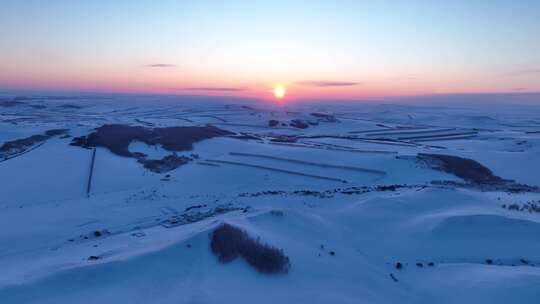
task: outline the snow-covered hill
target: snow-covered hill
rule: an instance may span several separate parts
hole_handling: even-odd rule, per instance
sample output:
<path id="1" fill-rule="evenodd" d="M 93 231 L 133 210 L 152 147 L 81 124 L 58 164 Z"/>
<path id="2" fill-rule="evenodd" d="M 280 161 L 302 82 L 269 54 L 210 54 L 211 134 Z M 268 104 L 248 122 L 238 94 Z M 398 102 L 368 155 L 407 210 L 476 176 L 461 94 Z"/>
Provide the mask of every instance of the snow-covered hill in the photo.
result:
<path id="1" fill-rule="evenodd" d="M 21 98 L 5 95 L 0 103 L 0 303 L 434 303 L 537 303 L 540 296 L 540 107 L 532 105 L 487 107 L 402 105 L 347 103 L 273 105 L 260 102 L 208 100 L 121 96 L 67 98 L 36 96 Z M 241 256 L 227 263 L 220 263 L 210 247 L 213 232 L 225 223 L 246 232 L 254 240 L 280 250 L 290 261 L 288 272 L 261 273 Z M 455 156 L 427 161 L 417 154 Z"/>

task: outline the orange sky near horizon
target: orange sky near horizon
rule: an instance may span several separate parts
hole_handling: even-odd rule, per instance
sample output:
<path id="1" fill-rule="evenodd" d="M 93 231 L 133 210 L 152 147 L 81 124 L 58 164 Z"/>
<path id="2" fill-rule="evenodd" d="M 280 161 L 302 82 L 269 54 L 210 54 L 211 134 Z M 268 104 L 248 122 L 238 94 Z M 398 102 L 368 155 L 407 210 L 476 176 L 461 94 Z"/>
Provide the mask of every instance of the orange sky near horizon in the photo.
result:
<path id="1" fill-rule="evenodd" d="M 186 95 L 203 95 L 248 97 L 262 99 L 275 99 L 272 92 L 273 86 L 277 83 L 281 83 L 288 89 L 284 100 L 309 99 L 349 99 L 392 96 L 438 94 L 471 93 L 493 93 L 522 92 L 519 88 L 520 82 L 514 84 L 506 82 L 513 79 L 502 79 L 508 85 L 500 86 L 501 79 L 480 79 L 463 81 L 456 79 L 426 79 L 419 76 L 408 76 L 391 78 L 379 77 L 354 78 L 357 81 L 337 81 L 330 78 L 323 80 L 296 80 L 283 78 L 256 81 L 244 81 L 232 78 L 221 80 L 217 77 L 194 74 L 186 78 L 185 71 L 175 67 L 159 68 L 135 67 L 125 71 L 107 72 L 96 71 L 93 73 L 41 72 L 17 75 L 11 74 L 8 79 L 3 79 L 0 74 L 0 82 L 8 83 L 10 88 L 24 90 L 24 89 L 80 92 L 140 93 Z"/>
<path id="2" fill-rule="evenodd" d="M 275 83 L 283 83 L 288 89 L 284 100 L 311 99 L 353 99 L 390 96 L 465 93 L 540 92 L 540 2 L 510 3 L 504 1 L 472 2 L 463 0 L 420 3 L 402 1 L 284 1 L 173 1 L 112 1 L 94 0 L 19 1 L 5 0 L 0 11 L 0 25 L 3 45 L 0 49 L 0 90 L 25 90 L 206 95 L 219 95 L 273 99 L 272 88 Z"/>

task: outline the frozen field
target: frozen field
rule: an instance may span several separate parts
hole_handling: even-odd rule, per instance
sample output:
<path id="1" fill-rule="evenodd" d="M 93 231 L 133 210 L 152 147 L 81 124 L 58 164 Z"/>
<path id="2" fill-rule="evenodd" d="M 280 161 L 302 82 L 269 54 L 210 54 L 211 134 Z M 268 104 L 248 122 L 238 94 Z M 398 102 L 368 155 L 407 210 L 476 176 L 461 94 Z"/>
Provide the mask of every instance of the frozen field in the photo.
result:
<path id="1" fill-rule="evenodd" d="M 196 98 L 111 96 L 89 97 L 35 96 L 21 97 L 0 94 L 0 304 L 29 303 L 538 303 L 540 294 L 540 106 L 499 104 L 495 106 L 438 105 L 365 103 L 325 104 L 287 104 Z M 241 229 L 260 242 L 282 250 L 291 262 L 287 272 L 262 273 L 241 257 L 222 264 L 211 250 L 212 232 L 225 223 Z"/>

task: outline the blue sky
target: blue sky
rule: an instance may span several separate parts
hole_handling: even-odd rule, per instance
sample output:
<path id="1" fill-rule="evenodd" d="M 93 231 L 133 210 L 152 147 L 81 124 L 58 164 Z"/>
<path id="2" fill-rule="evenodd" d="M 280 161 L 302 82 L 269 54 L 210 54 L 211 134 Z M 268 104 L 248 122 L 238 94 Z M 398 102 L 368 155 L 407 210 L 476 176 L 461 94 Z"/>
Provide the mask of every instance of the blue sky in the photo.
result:
<path id="1" fill-rule="evenodd" d="M 0 14 L 0 32 L 4 47 L 0 49 L 0 87 L 9 88 L 69 89 L 109 91 L 176 93 L 199 88 L 234 89 L 220 93 L 260 96 L 264 94 L 277 82 L 287 86 L 292 96 L 340 96 L 345 97 L 419 94 L 525 91 L 540 91 L 540 1 L 235 1 L 90 1 L 64 0 L 46 1 L 28 0 L 22 1 L 2 0 Z M 352 85 L 319 86 L 315 83 Z"/>

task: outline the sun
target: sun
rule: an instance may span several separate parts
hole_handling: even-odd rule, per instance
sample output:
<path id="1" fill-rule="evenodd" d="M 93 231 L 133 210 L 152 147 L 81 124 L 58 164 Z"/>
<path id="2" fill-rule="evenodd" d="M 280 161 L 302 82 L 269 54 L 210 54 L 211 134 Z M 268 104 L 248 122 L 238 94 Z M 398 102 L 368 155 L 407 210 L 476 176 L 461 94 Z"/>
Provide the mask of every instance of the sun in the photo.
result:
<path id="1" fill-rule="evenodd" d="M 282 84 L 279 84 L 275 85 L 272 91 L 275 98 L 280 99 L 284 98 L 287 92 L 287 88 L 283 85 Z"/>

